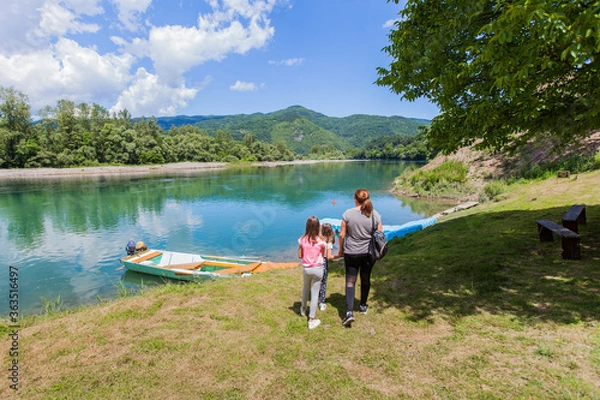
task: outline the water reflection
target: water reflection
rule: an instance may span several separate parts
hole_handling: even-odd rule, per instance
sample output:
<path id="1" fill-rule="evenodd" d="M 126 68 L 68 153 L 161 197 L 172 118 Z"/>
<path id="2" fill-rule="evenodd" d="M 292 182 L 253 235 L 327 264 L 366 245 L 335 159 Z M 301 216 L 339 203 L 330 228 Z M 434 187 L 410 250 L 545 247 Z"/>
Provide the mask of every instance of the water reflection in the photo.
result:
<path id="1" fill-rule="evenodd" d="M 432 214 L 441 210 L 421 209 L 421 203 L 405 203 L 389 193 L 392 181 L 407 165 L 403 163 L 363 162 L 350 162 L 288 166 L 272 168 L 260 167 L 233 168 L 190 175 L 168 175 L 127 178 L 108 177 L 6 182 L 0 186 L 0 246 L 5 250 L 9 264 L 19 268 L 20 304 L 22 313 L 38 312 L 42 304 L 41 298 L 54 299 L 59 295 L 66 307 L 113 297 L 120 279 L 128 285 L 139 284 L 119 269 L 119 257 L 124 256 L 124 247 L 128 240 L 144 240 L 149 247 L 194 253 L 261 257 L 277 261 L 296 261 L 296 240 L 303 232 L 305 221 L 308 216 L 339 218 L 344 210 L 353 206 L 352 194 L 357 187 L 366 187 L 371 191 L 373 202 L 387 224 L 397 225 Z M 8 286 L 0 286 L 0 296 L 7 298 Z"/>

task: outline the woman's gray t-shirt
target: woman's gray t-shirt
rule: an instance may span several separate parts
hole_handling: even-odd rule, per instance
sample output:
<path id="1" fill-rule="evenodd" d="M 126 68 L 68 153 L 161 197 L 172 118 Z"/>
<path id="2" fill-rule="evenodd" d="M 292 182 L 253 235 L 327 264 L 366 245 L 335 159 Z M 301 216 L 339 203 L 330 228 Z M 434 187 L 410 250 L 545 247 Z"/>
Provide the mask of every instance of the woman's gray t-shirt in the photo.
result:
<path id="1" fill-rule="evenodd" d="M 345 211 L 341 219 L 346 222 L 346 235 L 344 241 L 344 254 L 367 254 L 369 251 L 369 245 L 373 230 L 373 225 L 372 218 L 363 214 L 360 209 L 353 208 Z M 377 211 L 373 210 L 372 215 L 375 221 L 375 228 L 381 221 L 381 217 Z"/>

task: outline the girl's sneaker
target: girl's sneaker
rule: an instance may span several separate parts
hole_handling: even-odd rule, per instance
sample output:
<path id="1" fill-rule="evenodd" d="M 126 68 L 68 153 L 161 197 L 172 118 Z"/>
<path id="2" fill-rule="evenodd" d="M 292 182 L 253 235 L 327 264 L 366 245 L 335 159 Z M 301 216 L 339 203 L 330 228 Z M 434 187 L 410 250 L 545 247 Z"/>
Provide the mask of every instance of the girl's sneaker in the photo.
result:
<path id="1" fill-rule="evenodd" d="M 300 314 L 302 317 L 306 317 L 306 307 L 301 307 L 300 310 Z"/>
<path id="2" fill-rule="evenodd" d="M 342 324 L 343 325 L 347 327 L 350 327 L 353 321 L 355 320 L 352 312 L 350 310 L 348 313 L 347 311 L 346 317 L 343 319 Z"/>
<path id="3" fill-rule="evenodd" d="M 359 310 L 360 314 L 367 314 L 368 309 L 368 305 L 359 305 Z"/>
<path id="4" fill-rule="evenodd" d="M 321 322 L 319 319 L 308 320 L 308 327 L 309 329 L 313 329 L 319 326 Z"/>
<path id="5" fill-rule="evenodd" d="M 327 305 L 324 303 L 320 303 L 319 306 L 319 310 L 324 311 L 326 309 Z"/>

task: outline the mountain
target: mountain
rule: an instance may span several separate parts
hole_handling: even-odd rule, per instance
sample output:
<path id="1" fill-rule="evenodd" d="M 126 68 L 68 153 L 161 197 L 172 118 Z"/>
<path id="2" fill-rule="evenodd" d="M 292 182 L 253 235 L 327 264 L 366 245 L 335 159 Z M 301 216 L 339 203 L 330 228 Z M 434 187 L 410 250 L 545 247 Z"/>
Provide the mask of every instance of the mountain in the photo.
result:
<path id="1" fill-rule="evenodd" d="M 218 130 L 228 131 L 235 140 L 242 140 L 247 133 L 251 133 L 261 141 L 273 143 L 281 140 L 296 153 L 307 155 L 313 145 L 328 145 L 340 150 L 345 150 L 349 148 L 363 148 L 370 140 L 384 136 L 412 136 L 417 134 L 419 126 L 429 125 L 430 121 L 421 119 L 415 119 L 396 116 L 353 115 L 340 118 L 327 116 L 300 106 L 292 106 L 285 109 L 269 113 L 240 114 L 225 116 L 185 116 L 163 117 L 157 118 L 157 124 L 167 131 L 171 126 L 194 125 L 214 136 Z"/>

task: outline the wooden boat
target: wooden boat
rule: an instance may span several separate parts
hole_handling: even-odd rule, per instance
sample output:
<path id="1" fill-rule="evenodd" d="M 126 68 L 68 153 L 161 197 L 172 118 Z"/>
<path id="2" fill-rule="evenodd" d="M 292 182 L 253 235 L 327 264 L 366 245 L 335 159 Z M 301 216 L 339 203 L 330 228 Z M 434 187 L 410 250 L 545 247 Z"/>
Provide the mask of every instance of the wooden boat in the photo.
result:
<path id="1" fill-rule="evenodd" d="M 190 281 L 238 276 L 249 276 L 253 274 L 272 270 L 293 268 L 298 266 L 299 262 L 274 262 L 245 258 L 224 257 L 148 249 L 122 258 L 120 263 L 128 270 L 174 279 Z"/>

